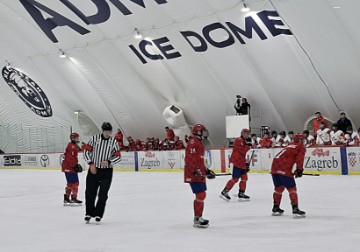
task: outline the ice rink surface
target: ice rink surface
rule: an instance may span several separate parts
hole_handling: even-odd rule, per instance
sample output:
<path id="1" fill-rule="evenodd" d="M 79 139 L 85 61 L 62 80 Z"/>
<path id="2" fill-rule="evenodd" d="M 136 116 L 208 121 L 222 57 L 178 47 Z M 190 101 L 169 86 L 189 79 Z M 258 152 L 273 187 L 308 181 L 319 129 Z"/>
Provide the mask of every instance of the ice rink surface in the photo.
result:
<path id="1" fill-rule="evenodd" d="M 183 173 L 115 172 L 104 217 L 100 225 L 83 223 L 84 207 L 64 207 L 62 203 L 65 180 L 64 174 L 58 171 L 22 170 L 0 170 L 0 248 L 0 252 L 25 251 L 69 252 L 76 251 L 92 252 L 109 251 L 174 251 L 178 252 L 217 251 L 260 251 L 272 252 L 287 251 L 291 252 L 302 251 L 339 251 L 343 252 L 360 251 L 360 176 L 323 175 L 316 177 L 305 176 L 298 180 L 299 206 L 308 216 L 304 219 L 293 219 L 287 191 L 284 192 L 282 206 L 285 211 L 283 216 L 271 216 L 273 185 L 269 174 L 250 174 L 247 192 L 251 197 L 251 202 L 239 202 L 233 197 L 231 202 L 227 202 L 217 197 L 230 176 L 218 177 L 214 180 L 208 181 L 208 189 L 205 204 L 204 217 L 210 220 L 209 229 L 197 229 L 192 227 L 194 197 L 188 185 L 183 183 Z M 86 173 L 80 173 L 79 199 L 84 200 L 85 182 Z M 237 192 L 238 188 L 234 186 L 231 195 Z"/>

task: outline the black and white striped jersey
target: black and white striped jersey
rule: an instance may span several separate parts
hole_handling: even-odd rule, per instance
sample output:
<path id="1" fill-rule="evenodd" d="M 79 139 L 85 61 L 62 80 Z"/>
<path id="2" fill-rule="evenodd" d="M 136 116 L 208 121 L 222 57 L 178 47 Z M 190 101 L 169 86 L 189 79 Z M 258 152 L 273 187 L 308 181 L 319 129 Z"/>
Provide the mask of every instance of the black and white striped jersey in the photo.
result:
<path id="1" fill-rule="evenodd" d="M 100 168 L 112 168 L 114 163 L 118 163 L 121 159 L 121 155 L 119 146 L 116 140 L 112 137 L 105 139 L 102 134 L 98 135 L 94 135 L 84 147 L 84 158 L 87 163 L 94 163 L 95 167 Z M 108 167 L 101 166 L 100 163 L 103 161 L 110 161 L 110 166 Z"/>

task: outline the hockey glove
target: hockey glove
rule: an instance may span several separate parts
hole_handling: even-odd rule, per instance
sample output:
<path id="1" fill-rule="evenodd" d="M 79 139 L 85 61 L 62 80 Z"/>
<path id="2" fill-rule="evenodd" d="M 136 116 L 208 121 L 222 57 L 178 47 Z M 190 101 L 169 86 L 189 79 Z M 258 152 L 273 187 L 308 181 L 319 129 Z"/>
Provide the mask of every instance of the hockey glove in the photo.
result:
<path id="1" fill-rule="evenodd" d="M 216 177 L 216 175 L 212 170 L 208 169 L 207 170 L 206 177 L 209 179 L 215 179 Z"/>
<path id="2" fill-rule="evenodd" d="M 250 163 L 246 163 L 246 171 L 249 172 L 250 170 Z"/>
<path id="3" fill-rule="evenodd" d="M 81 165 L 79 164 L 75 165 L 74 168 L 75 172 L 80 173 L 84 170 L 83 169 Z"/>
<path id="4" fill-rule="evenodd" d="M 297 169 L 296 169 L 294 173 L 295 177 L 296 178 L 298 178 L 302 177 L 303 173 L 303 170 Z"/>

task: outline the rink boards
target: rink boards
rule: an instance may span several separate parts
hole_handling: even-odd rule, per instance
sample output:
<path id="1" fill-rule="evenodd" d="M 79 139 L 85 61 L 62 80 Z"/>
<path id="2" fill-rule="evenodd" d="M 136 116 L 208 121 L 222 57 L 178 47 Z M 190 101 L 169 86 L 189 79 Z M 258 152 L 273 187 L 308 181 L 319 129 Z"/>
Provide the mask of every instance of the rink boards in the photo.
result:
<path id="1" fill-rule="evenodd" d="M 307 148 L 303 166 L 306 172 L 326 174 L 360 174 L 360 147 L 329 147 L 325 148 Z M 122 152 L 122 160 L 114 166 L 116 170 L 137 171 L 178 171 L 184 168 L 185 150 L 175 151 L 156 151 Z M 6 154 L 0 155 L 0 168 L 25 168 L 48 169 L 60 169 L 63 158 L 63 153 L 49 153 L 31 154 L 28 153 L 24 154 Z M 269 172 L 273 157 L 283 149 L 281 148 L 272 148 L 270 149 L 252 149 L 247 152 L 247 159 L 253 172 Z M 220 172 L 229 172 L 231 168 L 229 161 L 232 149 L 213 149 L 205 151 L 205 166 L 213 170 Z M 87 167 L 81 152 L 79 155 L 79 162 L 83 167 Z"/>

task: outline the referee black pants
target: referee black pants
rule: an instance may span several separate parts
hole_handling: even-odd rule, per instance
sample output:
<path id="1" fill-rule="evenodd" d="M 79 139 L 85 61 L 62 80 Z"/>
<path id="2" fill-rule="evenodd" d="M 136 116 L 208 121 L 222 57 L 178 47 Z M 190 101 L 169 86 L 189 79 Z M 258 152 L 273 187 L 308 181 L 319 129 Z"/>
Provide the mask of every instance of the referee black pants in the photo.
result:
<path id="1" fill-rule="evenodd" d="M 106 202 L 108 198 L 108 192 L 110 188 L 112 182 L 113 170 L 112 168 L 108 168 L 102 169 L 97 168 L 97 174 L 92 174 L 89 169 L 86 179 L 85 203 L 86 205 L 86 215 L 89 215 L 93 217 L 100 216 L 102 219 L 105 209 Z M 95 205 L 96 198 L 98 195 L 98 199 Z"/>

